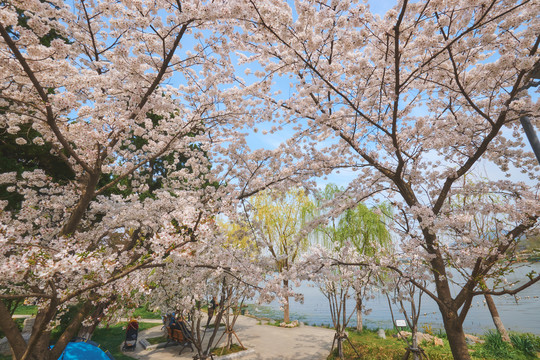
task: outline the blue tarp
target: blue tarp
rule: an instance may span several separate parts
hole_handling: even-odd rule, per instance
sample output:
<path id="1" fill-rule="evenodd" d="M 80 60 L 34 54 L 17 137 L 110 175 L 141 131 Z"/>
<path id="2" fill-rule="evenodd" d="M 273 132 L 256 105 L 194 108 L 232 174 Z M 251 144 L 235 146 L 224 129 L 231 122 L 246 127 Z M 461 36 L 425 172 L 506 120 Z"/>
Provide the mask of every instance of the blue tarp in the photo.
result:
<path id="1" fill-rule="evenodd" d="M 69 342 L 66 348 L 58 360 L 115 360 L 109 353 L 104 351 L 98 347 L 90 343 L 84 342 Z"/>

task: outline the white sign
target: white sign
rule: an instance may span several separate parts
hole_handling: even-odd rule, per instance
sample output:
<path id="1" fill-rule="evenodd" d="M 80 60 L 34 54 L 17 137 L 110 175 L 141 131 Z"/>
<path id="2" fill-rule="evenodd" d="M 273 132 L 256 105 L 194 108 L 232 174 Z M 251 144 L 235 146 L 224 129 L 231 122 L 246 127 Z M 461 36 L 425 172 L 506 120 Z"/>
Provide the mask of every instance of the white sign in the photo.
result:
<path id="1" fill-rule="evenodd" d="M 406 327 L 407 325 L 406 326 L 406 321 L 404 320 L 396 320 L 396 326 L 399 327 Z"/>

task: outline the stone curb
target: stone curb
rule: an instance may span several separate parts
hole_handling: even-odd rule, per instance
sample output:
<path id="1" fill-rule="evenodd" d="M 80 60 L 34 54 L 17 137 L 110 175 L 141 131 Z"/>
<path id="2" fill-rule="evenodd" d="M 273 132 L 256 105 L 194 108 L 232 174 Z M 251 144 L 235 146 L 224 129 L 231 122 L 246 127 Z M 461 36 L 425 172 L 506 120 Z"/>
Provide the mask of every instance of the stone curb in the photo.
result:
<path id="1" fill-rule="evenodd" d="M 150 344 L 146 339 L 141 339 L 140 341 L 139 339 L 139 344 L 146 350 L 153 350 L 166 347 L 167 343 Z M 179 344 L 176 343 L 171 343 L 171 346 L 175 346 Z"/>

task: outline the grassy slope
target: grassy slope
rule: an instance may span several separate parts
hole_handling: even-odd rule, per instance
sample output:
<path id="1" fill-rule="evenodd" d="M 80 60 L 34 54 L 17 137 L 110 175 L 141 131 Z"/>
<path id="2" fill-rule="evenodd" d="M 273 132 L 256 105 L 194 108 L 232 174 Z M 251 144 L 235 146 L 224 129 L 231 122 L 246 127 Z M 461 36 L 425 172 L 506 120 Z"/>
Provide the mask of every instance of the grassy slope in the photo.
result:
<path id="1" fill-rule="evenodd" d="M 349 337 L 361 357 L 358 357 L 347 341 L 345 341 L 344 354 L 346 359 L 382 360 L 401 360 L 405 352 L 406 344 L 404 340 L 399 340 L 393 337 L 391 332 L 387 332 L 387 339 L 382 339 L 377 336 L 376 331 L 369 330 L 365 330 L 360 334 L 353 330 L 349 330 Z M 443 347 L 425 344 L 421 345 L 424 350 L 431 360 L 452 360 L 453 358 L 447 341 L 445 339 Z M 327 359 L 339 359 L 335 351 Z"/>
<path id="2" fill-rule="evenodd" d="M 349 337 L 351 341 L 360 355 L 360 357 L 356 354 L 347 341 L 345 341 L 344 350 L 345 359 L 352 360 L 360 359 L 365 360 L 401 360 L 405 352 L 406 344 L 404 340 L 399 340 L 391 335 L 396 332 L 387 332 L 387 339 L 381 339 L 376 335 L 376 331 L 366 330 L 360 334 L 353 330 L 349 330 Z M 539 359 L 534 352 L 540 350 L 540 337 L 529 334 L 513 334 L 513 340 L 514 346 L 504 343 L 493 334 L 488 333 L 484 336 L 486 343 L 482 345 L 477 345 L 469 346 L 470 351 L 473 359 L 496 360 L 526 360 Z M 444 343 L 442 347 L 426 343 L 420 344 L 428 356 L 430 360 L 453 360 L 450 348 L 446 339 L 443 339 Z M 335 350 L 327 359 L 339 359 Z M 527 354 L 521 348 L 526 348 L 530 350 Z"/>

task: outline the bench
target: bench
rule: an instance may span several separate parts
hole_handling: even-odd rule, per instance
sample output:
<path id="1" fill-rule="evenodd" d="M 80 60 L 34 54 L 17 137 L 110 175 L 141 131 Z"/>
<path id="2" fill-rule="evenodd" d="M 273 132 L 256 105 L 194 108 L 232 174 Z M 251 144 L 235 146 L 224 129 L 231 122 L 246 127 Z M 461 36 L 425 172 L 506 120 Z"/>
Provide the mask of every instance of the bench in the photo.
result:
<path id="1" fill-rule="evenodd" d="M 182 332 L 181 330 L 169 327 L 166 327 L 168 336 L 167 342 L 165 346 L 166 348 L 169 343 L 173 342 L 175 344 L 183 345 L 179 353 L 179 355 L 181 354 L 186 347 L 188 347 L 193 351 L 192 345 L 192 341 L 191 340 L 186 338 Z"/>

